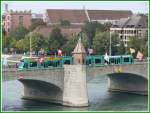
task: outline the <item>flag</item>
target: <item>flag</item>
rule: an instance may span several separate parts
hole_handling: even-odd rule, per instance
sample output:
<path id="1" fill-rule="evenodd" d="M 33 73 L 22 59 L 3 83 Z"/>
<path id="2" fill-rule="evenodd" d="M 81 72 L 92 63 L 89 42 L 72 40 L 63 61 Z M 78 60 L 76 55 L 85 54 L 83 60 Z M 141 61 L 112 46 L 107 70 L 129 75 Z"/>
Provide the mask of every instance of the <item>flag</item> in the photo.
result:
<path id="1" fill-rule="evenodd" d="M 135 53 L 135 49 L 131 48 L 130 47 L 130 51 L 131 55 L 133 53 Z"/>
<path id="2" fill-rule="evenodd" d="M 106 51 L 104 58 L 108 63 L 109 61 L 109 57 Z"/>
<path id="3" fill-rule="evenodd" d="M 144 59 L 143 58 L 143 55 L 139 50 L 136 57 L 136 58 L 140 60 Z"/>
<path id="4" fill-rule="evenodd" d="M 62 56 L 62 50 L 58 49 L 58 56 Z"/>
<path id="5" fill-rule="evenodd" d="M 40 63 L 43 63 L 44 62 L 44 58 L 42 56 L 39 60 Z"/>
<path id="6" fill-rule="evenodd" d="M 93 53 L 93 49 L 88 48 L 88 53 L 91 54 Z"/>

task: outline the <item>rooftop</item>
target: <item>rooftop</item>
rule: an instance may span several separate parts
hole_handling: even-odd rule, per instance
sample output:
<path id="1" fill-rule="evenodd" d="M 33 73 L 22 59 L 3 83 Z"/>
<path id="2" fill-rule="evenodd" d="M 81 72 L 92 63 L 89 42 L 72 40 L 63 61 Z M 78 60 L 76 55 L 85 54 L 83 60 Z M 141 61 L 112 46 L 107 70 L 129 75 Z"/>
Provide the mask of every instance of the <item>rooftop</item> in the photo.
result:
<path id="1" fill-rule="evenodd" d="M 148 27 L 147 22 L 148 24 L 148 17 L 145 15 L 136 14 L 134 15 L 130 16 L 132 17 L 121 19 L 117 22 L 115 22 L 117 23 L 112 26 L 115 28 L 119 27 L 123 28 L 121 27 L 132 28 L 147 28 Z"/>
<path id="2" fill-rule="evenodd" d="M 128 10 L 87 10 L 81 9 L 83 10 L 63 9 L 48 9 L 46 10 L 47 14 L 48 18 L 49 18 L 49 22 L 52 23 L 58 23 L 62 20 L 67 20 L 71 22 L 72 23 L 85 23 L 83 22 L 88 21 L 88 17 L 86 16 L 89 16 L 90 20 L 116 20 L 116 19 L 118 20 L 122 18 L 126 18 L 131 16 L 132 14 L 132 12 Z M 86 12 L 86 11 L 87 11 L 87 15 Z"/>

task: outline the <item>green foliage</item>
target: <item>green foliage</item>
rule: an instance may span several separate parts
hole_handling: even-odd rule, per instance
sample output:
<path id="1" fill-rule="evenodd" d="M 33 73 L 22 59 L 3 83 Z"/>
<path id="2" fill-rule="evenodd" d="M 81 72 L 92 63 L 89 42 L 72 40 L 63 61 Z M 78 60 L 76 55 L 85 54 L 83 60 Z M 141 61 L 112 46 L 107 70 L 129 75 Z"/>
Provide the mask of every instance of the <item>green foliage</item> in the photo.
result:
<path id="1" fill-rule="evenodd" d="M 99 54 L 105 54 L 106 50 L 108 53 L 109 49 L 110 43 L 109 44 L 110 40 L 110 33 L 108 32 L 100 32 L 98 33 L 97 33 L 93 40 L 93 44 L 92 48 Z M 111 37 L 111 42 L 112 52 L 113 54 L 117 54 L 117 45 L 119 42 L 118 35 L 116 34 L 112 34 Z"/>
<path id="2" fill-rule="evenodd" d="M 25 37 L 24 42 L 25 42 L 27 47 L 27 45 L 31 44 L 30 43 L 30 37 L 31 39 L 31 43 L 32 47 L 31 45 L 32 49 L 32 50 L 37 51 L 41 50 L 40 49 L 45 47 L 46 42 L 43 36 L 40 34 L 36 32 L 32 32 L 30 33 Z M 25 41 L 29 42 L 27 44 Z M 28 46 L 28 47 L 29 47 L 29 46 Z"/>
<path id="3" fill-rule="evenodd" d="M 49 37 L 48 38 L 48 48 L 51 50 L 57 50 L 57 49 L 62 47 L 65 43 L 66 42 L 66 38 L 62 35 L 60 28 L 56 27 L 54 28 L 53 28 L 51 32 Z"/>
<path id="4" fill-rule="evenodd" d="M 26 41 L 25 43 L 24 39 L 20 39 L 22 40 L 17 41 L 16 46 L 16 48 L 20 50 L 24 50 L 25 52 L 26 48 L 26 47 L 30 47 L 28 46 L 26 46 Z M 27 40 L 27 42 L 28 42 L 28 41 Z"/>
<path id="5" fill-rule="evenodd" d="M 32 31 L 36 28 L 41 25 L 46 25 L 45 21 L 44 23 L 42 19 L 33 19 L 32 22 L 31 26 L 29 28 L 30 31 Z"/>
<path id="6" fill-rule="evenodd" d="M 77 34 L 72 35 L 74 36 L 69 37 L 69 39 L 65 45 L 64 45 L 62 49 L 67 55 L 71 55 L 71 54 L 75 47 L 80 36 Z M 82 42 L 85 48 L 88 48 L 88 40 L 86 34 L 82 33 Z"/>
<path id="7" fill-rule="evenodd" d="M 63 53 L 64 51 L 67 55 L 71 55 L 71 53 L 75 47 L 76 44 L 78 39 L 76 35 L 75 35 L 71 37 L 70 37 L 66 44 L 62 47 Z"/>
<path id="8" fill-rule="evenodd" d="M 143 38 L 135 37 L 130 37 L 130 41 L 128 43 L 128 51 L 129 49 L 130 48 L 134 48 L 136 52 L 134 55 L 135 56 L 139 50 L 141 52 L 145 55 L 143 56 L 146 56 L 147 58 L 148 54 L 148 38 L 147 37 Z"/>
<path id="9" fill-rule="evenodd" d="M 23 39 L 28 32 L 28 30 L 22 26 L 21 26 L 17 27 L 17 28 L 10 31 L 9 36 L 15 38 L 17 40 Z"/>
<path id="10" fill-rule="evenodd" d="M 89 47 L 91 47 L 93 43 L 93 39 L 98 32 L 103 32 L 109 30 L 109 29 L 111 25 L 110 23 L 102 24 L 95 21 L 96 22 L 86 22 L 82 29 L 83 32 L 86 33 L 87 36 L 89 41 Z"/>
<path id="11" fill-rule="evenodd" d="M 126 48 L 123 41 L 120 41 L 120 43 L 118 47 L 117 48 L 117 53 L 118 55 L 122 55 L 126 53 Z"/>
<path id="12" fill-rule="evenodd" d="M 93 43 L 93 39 L 95 36 L 97 24 L 96 24 L 92 22 L 86 22 L 82 29 L 83 32 L 85 32 L 88 38 L 89 42 L 89 46 L 91 47 Z"/>
<path id="13" fill-rule="evenodd" d="M 2 48 L 4 49 L 5 48 L 9 48 L 10 44 L 10 37 L 6 36 L 3 36 L 2 39 Z"/>
<path id="14" fill-rule="evenodd" d="M 111 45 L 112 51 L 111 55 L 115 55 L 118 54 L 118 49 L 120 49 L 120 47 L 118 46 L 120 42 L 120 38 L 119 40 L 118 34 L 114 33 L 112 33 L 111 36 Z"/>
<path id="15" fill-rule="evenodd" d="M 109 33 L 107 32 L 100 32 L 98 33 L 97 33 L 93 40 L 93 46 L 92 47 L 97 53 L 101 54 L 105 54 L 106 50 L 107 52 L 109 48 Z"/>
<path id="16" fill-rule="evenodd" d="M 61 20 L 61 24 L 60 22 L 61 26 L 65 27 L 69 27 L 70 26 L 70 22 L 67 20 Z"/>

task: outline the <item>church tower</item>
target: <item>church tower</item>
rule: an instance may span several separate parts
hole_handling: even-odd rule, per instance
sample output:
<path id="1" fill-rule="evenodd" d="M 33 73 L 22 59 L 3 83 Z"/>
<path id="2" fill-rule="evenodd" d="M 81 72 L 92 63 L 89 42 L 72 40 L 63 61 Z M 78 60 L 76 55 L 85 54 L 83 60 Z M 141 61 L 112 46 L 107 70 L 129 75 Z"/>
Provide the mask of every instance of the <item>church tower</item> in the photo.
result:
<path id="1" fill-rule="evenodd" d="M 78 65 L 84 65 L 86 62 L 86 52 L 84 47 L 81 41 L 81 38 L 79 38 L 78 42 L 73 52 L 72 51 L 73 57 L 73 64 Z"/>

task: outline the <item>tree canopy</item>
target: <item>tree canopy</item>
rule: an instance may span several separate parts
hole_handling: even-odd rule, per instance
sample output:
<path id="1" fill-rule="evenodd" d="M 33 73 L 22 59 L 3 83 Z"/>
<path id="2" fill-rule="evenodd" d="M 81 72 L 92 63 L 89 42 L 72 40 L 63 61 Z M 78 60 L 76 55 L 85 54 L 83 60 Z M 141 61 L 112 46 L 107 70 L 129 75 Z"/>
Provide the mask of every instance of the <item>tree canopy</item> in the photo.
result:
<path id="1" fill-rule="evenodd" d="M 65 37 L 62 35 L 61 30 L 60 28 L 56 27 L 54 27 L 51 32 L 49 37 L 48 38 L 48 48 L 51 50 L 55 50 L 62 47 L 65 43 L 67 41 Z"/>
<path id="2" fill-rule="evenodd" d="M 9 34 L 7 34 L 11 37 L 15 38 L 17 40 L 23 39 L 24 38 L 26 34 L 28 34 L 29 31 L 24 27 L 20 25 L 21 26 L 19 26 L 15 29 L 11 30 Z"/>

